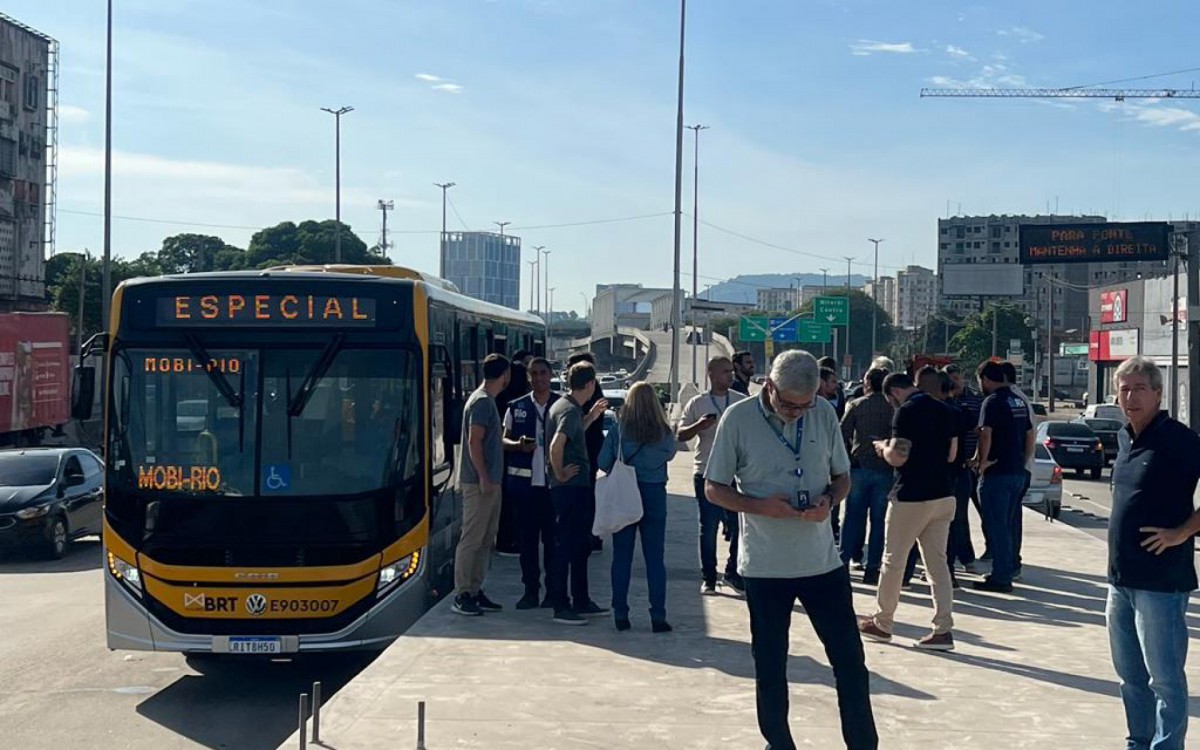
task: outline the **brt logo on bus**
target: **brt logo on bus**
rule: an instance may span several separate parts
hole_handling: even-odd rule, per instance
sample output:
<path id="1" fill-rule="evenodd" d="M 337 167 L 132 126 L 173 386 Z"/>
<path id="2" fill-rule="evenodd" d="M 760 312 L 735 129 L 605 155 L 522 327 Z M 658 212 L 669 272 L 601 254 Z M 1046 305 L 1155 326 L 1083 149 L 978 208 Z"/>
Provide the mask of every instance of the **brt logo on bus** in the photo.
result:
<path id="1" fill-rule="evenodd" d="M 216 492 L 221 488 L 221 477 L 219 469 L 214 466 L 144 466 L 138 465 L 138 488 L 167 491 Z"/>

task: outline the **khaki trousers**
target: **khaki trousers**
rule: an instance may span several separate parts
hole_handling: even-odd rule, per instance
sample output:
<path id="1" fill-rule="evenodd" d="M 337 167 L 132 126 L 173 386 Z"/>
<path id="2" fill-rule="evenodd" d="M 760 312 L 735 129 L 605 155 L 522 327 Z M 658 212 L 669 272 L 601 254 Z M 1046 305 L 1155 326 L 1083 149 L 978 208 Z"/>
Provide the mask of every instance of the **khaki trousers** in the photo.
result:
<path id="1" fill-rule="evenodd" d="M 456 593 L 478 594 L 482 587 L 489 560 L 495 545 L 499 526 L 501 506 L 501 488 L 499 484 L 492 485 L 491 491 L 484 493 L 479 484 L 462 484 L 461 488 L 463 500 L 463 518 L 460 538 L 456 551 L 454 572 Z"/>
<path id="2" fill-rule="evenodd" d="M 877 626 L 890 633 L 893 629 L 895 611 L 898 606 L 906 561 L 914 543 L 918 543 L 932 590 L 934 602 L 933 630 L 938 634 L 950 632 L 952 628 L 953 586 L 946 556 L 947 542 L 950 526 L 956 511 L 956 500 L 952 496 L 934 500 L 913 502 L 890 501 L 885 523 L 886 535 L 882 570 L 877 595 L 877 611 L 874 617 Z"/>

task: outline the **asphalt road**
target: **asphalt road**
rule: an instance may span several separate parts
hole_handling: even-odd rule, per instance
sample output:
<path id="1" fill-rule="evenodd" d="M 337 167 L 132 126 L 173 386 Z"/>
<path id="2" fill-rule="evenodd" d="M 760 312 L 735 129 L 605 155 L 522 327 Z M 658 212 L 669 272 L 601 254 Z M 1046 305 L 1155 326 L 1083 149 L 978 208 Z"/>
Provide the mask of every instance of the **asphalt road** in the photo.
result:
<path id="1" fill-rule="evenodd" d="M 296 729 L 298 695 L 320 679 L 328 697 L 367 665 L 366 659 L 338 656 L 287 663 L 264 662 L 221 666 L 202 675 L 188 667 L 181 655 L 140 652 L 110 652 L 105 645 L 100 542 L 96 538 L 77 543 L 65 560 L 53 562 L 30 561 L 26 555 L 0 555 L 0 686 L 0 726 L 4 726 L 0 747 L 30 750 L 88 747 L 101 749 L 164 750 L 175 748 L 275 749 Z"/>

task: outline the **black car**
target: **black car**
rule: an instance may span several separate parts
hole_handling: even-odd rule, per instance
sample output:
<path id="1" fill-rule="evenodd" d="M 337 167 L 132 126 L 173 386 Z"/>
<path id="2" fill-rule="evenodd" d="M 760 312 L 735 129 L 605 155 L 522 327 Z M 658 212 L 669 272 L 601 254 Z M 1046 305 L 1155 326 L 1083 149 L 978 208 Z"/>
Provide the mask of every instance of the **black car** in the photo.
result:
<path id="1" fill-rule="evenodd" d="M 1088 418 L 1084 417 L 1073 421 L 1086 425 L 1094 431 L 1103 445 L 1106 463 L 1111 463 L 1117 455 L 1119 444 L 1118 434 L 1124 427 L 1123 423 L 1117 420 L 1101 418 Z"/>
<path id="2" fill-rule="evenodd" d="M 72 448 L 31 448 L 0 451 L 0 547 L 36 547 L 55 560 L 63 557 L 71 540 L 102 533 L 103 465 L 97 456 L 86 449 Z"/>
<path id="3" fill-rule="evenodd" d="M 1104 447 L 1099 437 L 1088 425 L 1078 422 L 1047 421 L 1039 425 L 1036 434 L 1036 440 L 1047 448 L 1057 464 L 1065 470 L 1073 468 L 1080 477 L 1086 469 L 1093 479 L 1099 479 L 1106 462 Z"/>

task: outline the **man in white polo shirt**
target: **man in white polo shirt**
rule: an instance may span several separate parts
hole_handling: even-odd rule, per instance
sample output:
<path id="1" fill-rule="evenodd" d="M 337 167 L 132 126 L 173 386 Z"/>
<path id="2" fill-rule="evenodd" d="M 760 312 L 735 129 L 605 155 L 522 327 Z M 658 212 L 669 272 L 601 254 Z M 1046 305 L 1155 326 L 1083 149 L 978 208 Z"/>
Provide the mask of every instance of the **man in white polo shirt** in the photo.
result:
<path id="1" fill-rule="evenodd" d="M 838 554 L 829 520 L 831 509 L 845 499 L 850 487 L 849 460 L 833 405 L 817 396 L 819 376 L 817 361 L 807 352 L 791 350 L 777 356 L 762 392 L 730 407 L 720 421 L 706 471 L 706 491 L 709 501 L 740 514 L 741 536 L 737 568 L 746 588 L 755 666 L 758 725 L 771 750 L 792 750 L 796 747 L 788 726 L 788 641 L 794 602 L 799 599 L 824 647 L 834 673 L 844 741 L 848 750 L 875 750 L 879 745 L 870 701 L 869 676 L 853 607 L 849 575 Z"/>

